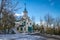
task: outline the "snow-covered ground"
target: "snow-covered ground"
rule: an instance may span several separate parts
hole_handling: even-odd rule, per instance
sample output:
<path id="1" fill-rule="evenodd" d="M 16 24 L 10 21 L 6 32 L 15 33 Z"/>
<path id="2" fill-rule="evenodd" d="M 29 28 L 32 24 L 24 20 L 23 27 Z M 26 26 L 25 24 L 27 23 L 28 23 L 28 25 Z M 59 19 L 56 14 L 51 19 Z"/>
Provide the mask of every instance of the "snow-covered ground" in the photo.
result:
<path id="1" fill-rule="evenodd" d="M 23 33 L 24 34 L 19 33 L 21 34 L 5 34 L 7 35 L 3 34 L 5 35 L 1 34 L 0 35 L 0 40 L 58 40 L 53 38 L 48 38 L 40 36 L 34 35 L 27 35 Z"/>
<path id="2" fill-rule="evenodd" d="M 8 34 L 4 35 L 0 35 L 0 40 L 38 40 L 39 38 L 40 37 L 30 35 L 20 34 Z M 43 39 L 43 38 L 42 37 L 42 39 Z"/>

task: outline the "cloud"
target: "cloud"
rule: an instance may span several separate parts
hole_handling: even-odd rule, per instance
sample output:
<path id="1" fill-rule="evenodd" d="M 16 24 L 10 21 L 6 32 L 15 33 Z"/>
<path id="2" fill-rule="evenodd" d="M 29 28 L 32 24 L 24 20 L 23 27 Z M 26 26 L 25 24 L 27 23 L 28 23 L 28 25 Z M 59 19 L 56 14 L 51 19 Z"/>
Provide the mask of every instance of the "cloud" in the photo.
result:
<path id="1" fill-rule="evenodd" d="M 23 16 L 23 13 L 19 14 L 17 13 L 13 16 L 19 16 L 17 17 L 22 16 Z"/>
<path id="2" fill-rule="evenodd" d="M 44 21 L 42 21 L 42 25 L 47 26 L 47 23 Z M 40 22 L 35 22 L 36 24 L 41 25 Z M 50 25 L 52 26 L 48 25 L 49 27 L 53 27 L 53 24 Z"/>
<path id="3" fill-rule="evenodd" d="M 45 24 L 47 23 L 44 21 L 42 21 L 43 26 Z M 34 22 L 39 25 L 40 25 L 40 22 Z"/>
<path id="4" fill-rule="evenodd" d="M 40 22 L 34 22 L 39 25 L 40 25 Z"/>

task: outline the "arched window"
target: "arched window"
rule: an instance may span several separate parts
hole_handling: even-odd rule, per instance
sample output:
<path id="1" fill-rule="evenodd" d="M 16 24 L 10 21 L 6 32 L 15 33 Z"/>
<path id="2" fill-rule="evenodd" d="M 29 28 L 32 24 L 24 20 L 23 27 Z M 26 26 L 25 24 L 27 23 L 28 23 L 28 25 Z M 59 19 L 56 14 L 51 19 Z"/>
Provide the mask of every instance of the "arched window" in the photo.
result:
<path id="1" fill-rule="evenodd" d="M 27 22 L 27 24 L 28 24 L 28 23 Z"/>
<path id="2" fill-rule="evenodd" d="M 22 26 L 21 28 L 21 32 L 23 30 Z"/>
<path id="3" fill-rule="evenodd" d="M 31 23 L 30 24 L 31 26 Z"/>
<path id="4" fill-rule="evenodd" d="M 24 22 L 21 24 L 25 26 L 26 24 L 26 22 Z"/>

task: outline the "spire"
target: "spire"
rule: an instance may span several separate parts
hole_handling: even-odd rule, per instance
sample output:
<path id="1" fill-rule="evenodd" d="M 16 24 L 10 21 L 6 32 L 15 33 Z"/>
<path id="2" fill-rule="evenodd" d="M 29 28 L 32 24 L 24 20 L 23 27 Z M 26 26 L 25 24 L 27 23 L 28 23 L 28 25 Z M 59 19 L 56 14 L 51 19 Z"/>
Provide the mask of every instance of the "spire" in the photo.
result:
<path id="1" fill-rule="evenodd" d="M 26 3 L 24 3 L 24 5 L 25 7 L 23 12 L 26 13 L 28 13 L 26 9 Z"/>
<path id="2" fill-rule="evenodd" d="M 28 18 L 28 11 L 26 9 L 26 3 L 24 3 L 24 7 L 23 16 L 24 19 Z"/>
<path id="3" fill-rule="evenodd" d="M 25 7 L 25 11 L 26 9 L 26 3 L 24 3 Z"/>

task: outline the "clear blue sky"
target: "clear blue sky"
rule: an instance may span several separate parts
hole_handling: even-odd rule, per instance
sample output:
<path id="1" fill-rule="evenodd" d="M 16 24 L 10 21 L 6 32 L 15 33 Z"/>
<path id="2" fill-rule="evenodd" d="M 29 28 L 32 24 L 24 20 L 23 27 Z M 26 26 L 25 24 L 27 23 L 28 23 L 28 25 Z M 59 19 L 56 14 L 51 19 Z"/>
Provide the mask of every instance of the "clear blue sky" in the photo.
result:
<path id="1" fill-rule="evenodd" d="M 35 17 L 35 21 L 38 22 L 40 19 L 41 16 L 42 20 L 46 14 L 48 14 L 49 11 L 49 14 L 53 16 L 54 17 L 60 16 L 60 0 L 16 0 L 19 1 L 19 7 L 21 7 L 23 8 L 19 10 L 18 13 L 21 13 L 24 9 L 24 3 L 26 3 L 27 7 L 28 14 L 30 17 L 34 16 Z"/>

